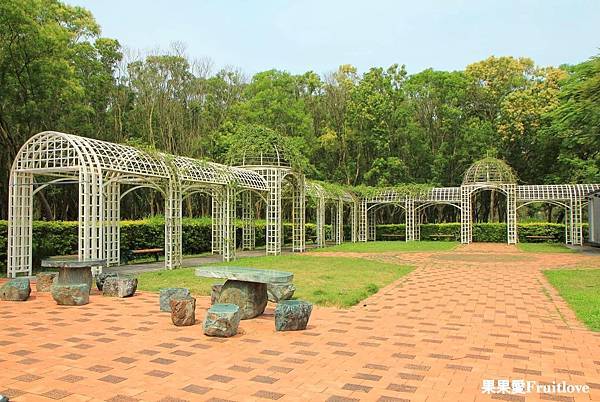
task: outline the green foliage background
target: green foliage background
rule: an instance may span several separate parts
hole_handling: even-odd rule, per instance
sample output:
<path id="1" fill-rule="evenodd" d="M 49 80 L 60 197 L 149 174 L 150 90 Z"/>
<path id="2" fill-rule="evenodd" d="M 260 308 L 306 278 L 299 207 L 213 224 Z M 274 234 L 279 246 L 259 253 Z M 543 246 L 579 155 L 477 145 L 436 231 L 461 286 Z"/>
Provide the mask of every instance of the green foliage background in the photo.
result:
<path id="1" fill-rule="evenodd" d="M 135 57 L 124 51 L 117 38 L 105 38 L 90 11 L 55 0 L 7 0 L 0 2 L 0 153 L 0 218 L 7 217 L 8 170 L 19 148 L 33 134 L 49 129 L 121 143 L 137 144 L 148 149 L 221 162 L 236 161 L 243 153 L 265 150 L 274 142 L 286 149 L 290 162 L 312 179 L 353 186 L 359 191 L 375 186 L 390 186 L 407 190 L 416 184 L 450 186 L 460 185 L 464 171 L 475 161 L 490 154 L 508 162 L 522 183 L 537 184 L 600 182 L 600 58 L 596 56 L 575 65 L 540 66 L 527 57 L 492 57 L 468 65 L 463 71 L 438 71 L 430 69 L 409 75 L 401 62 L 360 72 L 353 65 L 341 65 L 334 71 L 296 74 L 274 69 L 248 76 L 232 67 L 213 71 L 211 61 L 190 59 L 181 45 Z M 39 193 L 34 206 L 37 220 L 76 220 L 77 192 L 67 186 L 52 186 Z M 163 213 L 162 198 L 154 192 L 141 190 L 131 194 L 123 204 L 122 216 L 128 220 Z M 489 197 L 476 200 L 475 211 L 480 222 L 498 221 L 502 204 Z M 563 214 L 548 206 L 530 210 L 534 218 L 560 222 Z M 206 215 L 210 204 L 205 200 L 185 204 L 187 216 Z M 436 215 L 435 222 L 456 221 L 456 212 L 451 208 Z"/>

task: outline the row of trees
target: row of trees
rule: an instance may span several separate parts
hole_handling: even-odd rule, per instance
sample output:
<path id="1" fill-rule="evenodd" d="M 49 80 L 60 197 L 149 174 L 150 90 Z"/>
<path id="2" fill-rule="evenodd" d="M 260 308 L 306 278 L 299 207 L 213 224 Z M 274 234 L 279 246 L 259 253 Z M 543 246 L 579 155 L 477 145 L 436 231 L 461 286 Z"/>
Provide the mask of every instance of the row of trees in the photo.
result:
<path id="1" fill-rule="evenodd" d="M 352 65 L 343 65 L 333 72 L 321 75 L 311 71 L 297 75 L 278 70 L 263 71 L 247 78 L 240 70 L 229 68 L 214 71 L 209 60 L 189 60 L 180 44 L 167 51 L 141 56 L 128 54 L 115 39 L 101 37 L 100 28 L 89 11 L 53 0 L 6 0 L 0 3 L 0 141 L 4 151 L 0 155 L 0 215 L 6 216 L 8 170 L 17 150 L 31 135 L 44 130 L 55 130 L 112 141 L 143 145 L 181 155 L 223 161 L 229 148 L 234 147 L 240 125 L 264 125 L 286 136 L 305 155 L 304 171 L 312 178 L 346 184 L 388 185 L 405 182 L 458 185 L 465 170 L 473 161 L 493 152 L 514 167 L 522 183 L 600 182 L 600 58 L 596 57 L 575 66 L 539 67 L 529 58 L 491 57 L 454 72 L 427 70 L 409 76 L 401 64 L 360 73 Z M 69 213 L 42 208 L 44 218 L 73 218 L 75 198 L 68 192 L 58 190 L 45 196 L 71 207 Z"/>

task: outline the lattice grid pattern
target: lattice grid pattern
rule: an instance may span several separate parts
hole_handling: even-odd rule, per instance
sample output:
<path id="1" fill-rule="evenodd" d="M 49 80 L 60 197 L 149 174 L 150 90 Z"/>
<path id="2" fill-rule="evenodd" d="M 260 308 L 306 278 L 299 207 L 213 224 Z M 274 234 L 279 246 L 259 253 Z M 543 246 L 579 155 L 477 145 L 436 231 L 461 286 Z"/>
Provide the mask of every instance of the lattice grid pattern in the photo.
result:
<path id="1" fill-rule="evenodd" d="M 228 260 L 235 259 L 235 224 L 237 200 L 239 194 L 243 227 L 242 247 L 249 250 L 255 247 L 254 207 L 252 192 L 266 197 L 266 253 L 275 255 L 281 253 L 283 241 L 283 218 L 282 209 L 283 183 L 287 178 L 292 200 L 292 251 L 305 251 L 305 219 L 306 197 L 316 199 L 317 246 L 325 246 L 325 214 L 327 206 L 331 207 L 331 240 L 338 244 L 344 241 L 344 205 L 350 205 L 351 241 L 372 241 L 376 239 L 375 207 L 382 204 L 392 204 L 404 207 L 406 215 L 406 241 L 419 240 L 421 219 L 425 207 L 438 204 L 453 205 L 461 210 L 461 243 L 472 242 L 472 197 L 475 192 L 486 189 L 495 189 L 507 194 L 507 242 L 513 244 L 518 241 L 516 209 L 535 202 L 546 202 L 565 208 L 565 237 L 568 244 L 581 245 L 583 241 L 583 212 L 589 194 L 600 190 L 600 184 L 517 185 L 513 170 L 502 161 L 487 158 L 472 165 L 465 174 L 462 187 L 439 187 L 410 193 L 398 188 L 382 189 L 373 195 L 360 199 L 349 191 L 329 190 L 319 183 L 307 181 L 291 168 L 284 152 L 275 147 L 258 155 L 249 155 L 243 158 L 240 168 L 184 157 L 144 151 L 133 147 L 56 132 L 48 131 L 33 136 L 23 145 L 14 161 L 9 182 L 8 275 L 32 274 L 32 200 L 34 193 L 56 183 L 73 183 L 79 186 L 79 218 L 78 253 L 81 260 L 104 258 L 112 265 L 119 264 L 120 240 L 120 201 L 126 194 L 140 188 L 151 188 L 162 193 L 165 199 L 165 267 L 174 268 L 182 264 L 182 199 L 200 191 L 212 196 L 212 252 Z M 36 181 L 43 176 L 50 177 L 45 181 Z"/>

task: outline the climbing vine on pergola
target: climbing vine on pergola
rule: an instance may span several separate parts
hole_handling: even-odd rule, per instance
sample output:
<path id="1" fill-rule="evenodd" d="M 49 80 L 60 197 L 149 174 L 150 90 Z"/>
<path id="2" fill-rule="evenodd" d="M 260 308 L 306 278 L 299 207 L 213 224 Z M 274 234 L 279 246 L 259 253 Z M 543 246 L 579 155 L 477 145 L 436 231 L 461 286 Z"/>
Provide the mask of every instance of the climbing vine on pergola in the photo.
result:
<path id="1" fill-rule="evenodd" d="M 240 205 L 242 225 L 242 249 L 255 249 L 254 201 L 257 197 L 266 203 L 266 253 L 272 255 L 281 254 L 283 241 L 282 220 L 282 200 L 286 188 L 292 199 L 292 252 L 302 252 L 306 250 L 305 221 L 306 197 L 314 199 L 316 204 L 317 246 L 325 247 L 325 219 L 327 207 L 331 207 L 331 239 L 337 244 L 344 241 L 344 205 L 350 206 L 349 221 L 352 242 L 376 240 L 375 208 L 387 204 L 399 205 L 404 209 L 406 218 L 406 241 L 420 240 L 420 210 L 435 204 L 450 205 L 461 210 L 461 243 L 472 242 L 472 197 L 479 191 L 493 189 L 506 194 L 508 244 L 517 243 L 517 209 L 534 202 L 545 202 L 563 207 L 566 212 L 566 243 L 582 245 L 582 211 L 587 195 L 600 189 L 599 184 L 518 185 L 516 175 L 505 162 L 492 158 L 486 158 L 473 164 L 467 171 L 461 187 L 437 187 L 419 184 L 402 184 L 384 189 L 361 186 L 354 188 L 307 180 L 302 172 L 303 158 L 290 141 L 265 128 L 250 128 L 242 134 L 241 144 L 231 150 L 229 157 L 230 166 L 51 131 L 40 133 L 30 138 L 19 151 L 11 169 L 9 195 L 8 275 L 32 274 L 32 237 L 33 195 L 49 185 L 66 182 L 77 183 L 79 199 L 78 255 L 80 260 L 105 259 L 112 265 L 120 264 L 120 202 L 124 195 L 139 188 L 151 188 L 163 194 L 165 205 L 165 268 L 180 267 L 182 259 L 182 200 L 195 193 L 203 193 L 212 197 L 212 253 L 221 254 L 225 262 L 235 258 L 237 205 Z"/>

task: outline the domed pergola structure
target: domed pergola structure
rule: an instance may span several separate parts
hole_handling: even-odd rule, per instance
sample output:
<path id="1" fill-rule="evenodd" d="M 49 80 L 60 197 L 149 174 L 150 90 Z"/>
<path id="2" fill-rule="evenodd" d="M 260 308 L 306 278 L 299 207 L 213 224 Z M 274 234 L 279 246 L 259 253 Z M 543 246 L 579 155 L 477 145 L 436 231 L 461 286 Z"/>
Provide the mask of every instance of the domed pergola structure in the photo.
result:
<path id="1" fill-rule="evenodd" d="M 429 206 L 439 204 L 451 205 L 461 211 L 461 243 L 472 243 L 472 197 L 476 192 L 488 189 L 501 191 L 506 195 L 507 211 L 507 240 L 510 245 L 518 242 L 516 210 L 533 202 L 551 203 L 565 209 L 565 236 L 567 244 L 582 245 L 582 208 L 588 201 L 587 196 L 600 188 L 599 184 L 519 185 L 512 169 L 502 160 L 485 158 L 472 164 L 466 171 L 461 187 L 432 187 L 420 185 L 399 185 L 391 188 L 371 189 L 362 195 L 340 187 L 306 180 L 297 164 L 298 156 L 286 148 L 286 140 L 267 129 L 259 128 L 244 138 L 244 143 L 232 153 L 231 166 L 162 153 L 145 151 L 133 147 L 52 131 L 43 132 L 33 136 L 22 146 L 13 163 L 9 180 L 8 277 L 14 277 L 18 274 L 32 274 L 33 195 L 51 184 L 74 183 L 78 184 L 79 206 L 78 254 L 80 260 L 106 259 L 111 266 L 120 264 L 120 202 L 126 194 L 140 188 L 151 188 L 162 193 L 165 201 L 165 266 L 168 270 L 182 265 L 182 201 L 193 193 L 203 193 L 212 197 L 212 251 L 228 261 L 236 258 L 236 207 L 241 201 L 242 249 L 255 248 L 254 197 L 258 197 L 266 202 L 266 254 L 281 254 L 283 239 L 282 201 L 285 186 L 292 198 L 292 251 L 301 252 L 306 249 L 305 214 L 307 196 L 316 200 L 317 246 L 325 246 L 325 213 L 327 205 L 331 206 L 332 239 L 337 244 L 343 242 L 344 206 L 350 206 L 351 242 L 376 240 L 375 209 L 383 205 L 392 204 L 403 207 L 406 218 L 406 241 L 420 240 L 420 211 Z M 40 182 L 35 179 L 40 176 L 49 177 L 48 181 Z"/>
<path id="2" fill-rule="evenodd" d="M 507 242 L 510 244 L 517 244 L 516 212 L 517 208 L 516 201 L 516 194 L 517 180 L 516 175 L 513 170 L 505 161 L 491 157 L 487 157 L 473 163 L 466 171 L 463 177 L 463 181 L 461 187 L 461 241 L 469 244 L 472 240 L 472 195 L 482 190 L 498 190 L 505 194 L 506 198 L 507 224 Z"/>
<path id="3" fill-rule="evenodd" d="M 516 211 L 520 208 L 533 203 L 548 203 L 565 209 L 565 240 L 567 244 L 582 245 L 583 239 L 582 208 L 588 201 L 586 196 L 600 189 L 600 184 L 518 185 L 516 176 L 513 170 L 505 161 L 494 158 L 487 157 L 474 163 L 466 170 L 460 187 L 432 187 L 426 190 L 416 192 L 394 187 L 383 189 L 361 198 L 359 208 L 358 237 L 359 241 L 375 240 L 375 216 L 372 212 L 381 205 L 392 204 L 400 206 L 404 209 L 406 218 L 406 241 L 420 240 L 420 211 L 429 206 L 443 204 L 453 206 L 461 211 L 461 226 L 460 241 L 464 244 L 472 243 L 472 198 L 475 193 L 485 190 L 497 190 L 506 195 L 507 244 L 516 244 L 518 240 Z"/>
<path id="4" fill-rule="evenodd" d="M 505 161 L 494 158 L 488 157 L 473 163 L 465 172 L 463 178 L 462 185 L 495 184 L 495 185 L 508 184 L 516 184 L 517 180 L 516 175 L 511 167 Z"/>

